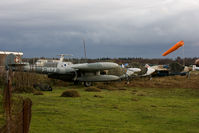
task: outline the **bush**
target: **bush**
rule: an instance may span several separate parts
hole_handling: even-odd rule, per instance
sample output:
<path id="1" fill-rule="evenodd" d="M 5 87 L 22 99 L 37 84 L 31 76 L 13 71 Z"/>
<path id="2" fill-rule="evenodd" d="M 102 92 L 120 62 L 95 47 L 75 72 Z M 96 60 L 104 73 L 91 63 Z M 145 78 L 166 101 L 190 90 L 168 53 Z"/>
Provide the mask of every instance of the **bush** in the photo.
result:
<path id="1" fill-rule="evenodd" d="M 106 85 L 98 85 L 97 88 L 102 89 L 113 91 L 113 90 L 117 90 L 117 88 L 112 86 Z"/>
<path id="2" fill-rule="evenodd" d="M 184 66 L 176 62 L 172 62 L 174 63 L 169 64 L 171 74 L 172 73 L 178 73 L 182 71 L 183 71 L 184 67 Z"/>
<path id="3" fill-rule="evenodd" d="M 124 68 L 118 67 L 117 68 L 111 69 L 108 71 L 108 75 L 113 75 L 120 76 L 124 74 L 126 72 L 122 69 Z"/>
<path id="4" fill-rule="evenodd" d="M 98 88 L 92 87 L 90 88 L 86 88 L 85 91 L 92 92 L 100 92 L 102 91 Z"/>
<path id="5" fill-rule="evenodd" d="M 79 95 L 78 91 L 74 90 L 67 90 L 63 92 L 61 96 L 62 97 L 80 97 L 80 93 Z"/>
<path id="6" fill-rule="evenodd" d="M 13 85 L 13 91 L 19 93 L 25 92 L 26 93 L 32 93 L 34 89 L 33 87 L 29 86 L 20 86 L 20 87 Z"/>
<path id="7" fill-rule="evenodd" d="M 12 84 L 15 92 L 20 92 L 18 93 L 25 92 L 33 92 L 34 88 L 33 89 L 33 84 L 40 83 L 42 82 L 43 83 L 48 81 L 48 79 L 45 75 L 41 75 L 33 73 L 23 72 L 15 72 L 14 76 L 12 80 Z"/>

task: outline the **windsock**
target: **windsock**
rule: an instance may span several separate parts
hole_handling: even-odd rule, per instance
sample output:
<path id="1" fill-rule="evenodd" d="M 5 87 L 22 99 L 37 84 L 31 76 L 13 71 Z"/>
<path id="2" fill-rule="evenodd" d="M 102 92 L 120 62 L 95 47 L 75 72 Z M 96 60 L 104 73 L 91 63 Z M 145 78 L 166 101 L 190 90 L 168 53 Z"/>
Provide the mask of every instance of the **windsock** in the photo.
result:
<path id="1" fill-rule="evenodd" d="M 176 50 L 182 46 L 184 45 L 184 41 L 180 41 L 177 43 L 172 47 L 164 53 L 163 52 L 162 56 L 165 56 Z"/>

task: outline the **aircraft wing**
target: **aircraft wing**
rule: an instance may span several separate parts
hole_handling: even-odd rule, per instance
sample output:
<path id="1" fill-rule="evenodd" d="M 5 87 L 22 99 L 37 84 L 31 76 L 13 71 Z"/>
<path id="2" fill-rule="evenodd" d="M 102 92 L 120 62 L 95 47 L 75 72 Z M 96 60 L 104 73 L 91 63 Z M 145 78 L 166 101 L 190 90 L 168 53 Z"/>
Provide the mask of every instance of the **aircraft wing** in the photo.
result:
<path id="1" fill-rule="evenodd" d="M 119 65 L 115 63 L 109 62 L 98 62 L 96 63 L 88 63 L 78 64 L 74 64 L 70 67 L 72 68 L 76 70 L 77 70 L 78 75 L 82 75 L 81 76 L 77 76 L 77 80 L 79 81 L 83 81 L 83 82 L 87 81 L 91 82 L 95 82 L 112 81 L 119 80 L 120 78 L 120 77 L 113 75 L 102 75 L 101 76 L 100 71 L 105 70 L 113 69 L 118 67 Z"/>

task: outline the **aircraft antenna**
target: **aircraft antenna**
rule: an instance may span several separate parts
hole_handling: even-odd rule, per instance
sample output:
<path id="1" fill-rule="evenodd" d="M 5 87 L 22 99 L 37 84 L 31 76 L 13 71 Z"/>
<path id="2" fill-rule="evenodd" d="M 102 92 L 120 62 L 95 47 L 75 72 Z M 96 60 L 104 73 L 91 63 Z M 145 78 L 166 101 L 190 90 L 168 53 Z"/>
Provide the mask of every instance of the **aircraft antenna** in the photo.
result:
<path id="1" fill-rule="evenodd" d="M 86 60 L 87 59 L 86 48 L 85 44 L 85 40 L 83 39 L 84 51 L 84 55 Z"/>

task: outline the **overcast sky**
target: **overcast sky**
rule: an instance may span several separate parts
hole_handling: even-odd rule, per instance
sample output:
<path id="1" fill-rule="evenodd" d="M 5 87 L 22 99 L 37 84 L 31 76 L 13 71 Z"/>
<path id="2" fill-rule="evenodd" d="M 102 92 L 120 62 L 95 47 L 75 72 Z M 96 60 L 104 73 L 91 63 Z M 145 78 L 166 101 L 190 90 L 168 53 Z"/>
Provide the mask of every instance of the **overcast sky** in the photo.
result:
<path id="1" fill-rule="evenodd" d="M 89 58 L 108 57 L 145 57 L 150 58 L 154 57 L 159 58 L 161 54 L 177 42 L 184 39 L 185 45 L 185 56 L 190 57 L 198 56 L 199 44 L 199 0 L 1 0 L 0 5 L 0 50 L 20 51 L 24 52 L 24 57 L 56 57 L 57 54 L 66 53 L 72 54 L 76 57 L 84 57 L 82 38 L 86 41 L 87 54 Z M 179 49 L 178 51 L 168 56 L 170 58 L 178 56 L 182 56 L 182 49 Z"/>

